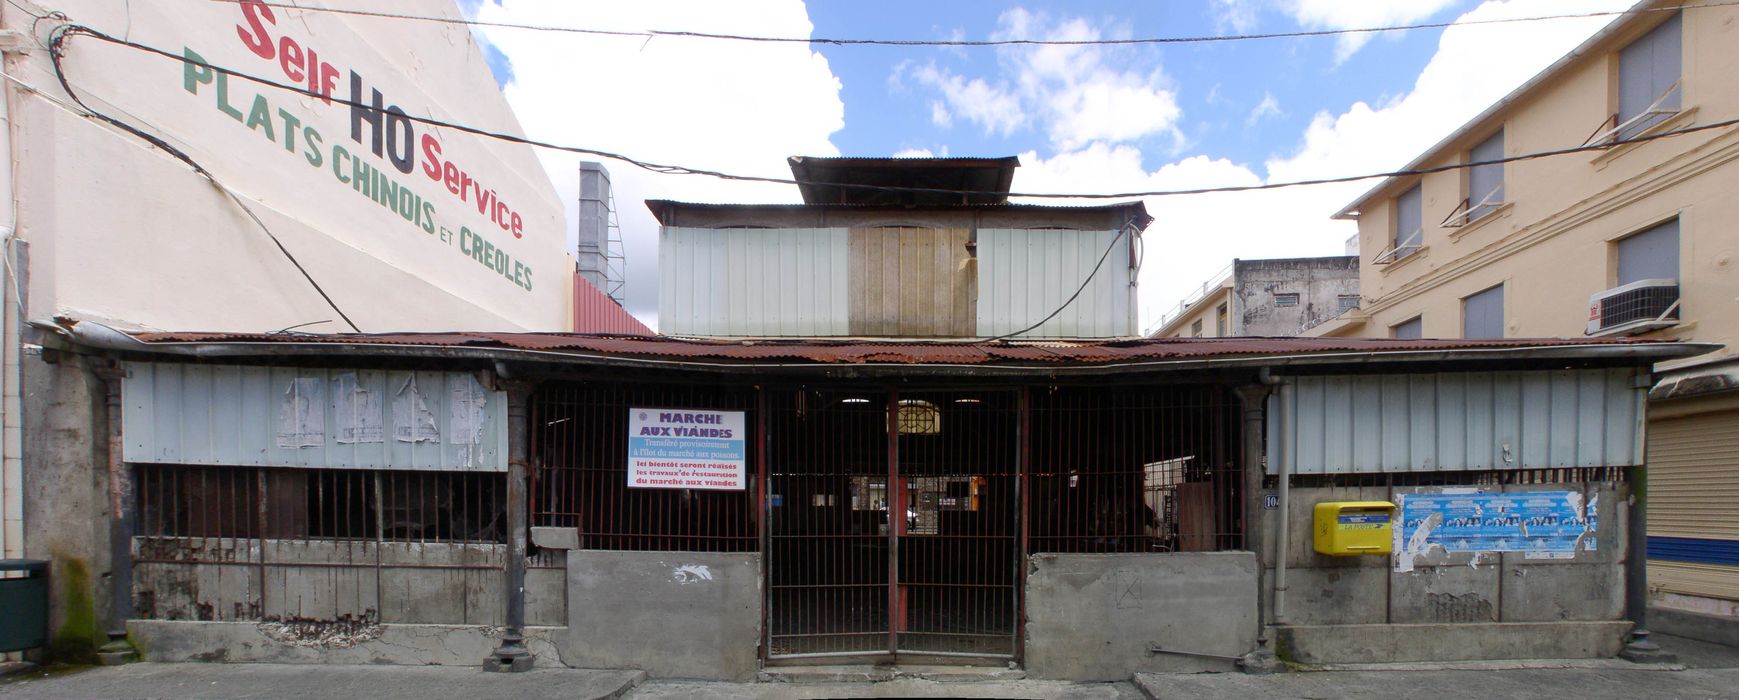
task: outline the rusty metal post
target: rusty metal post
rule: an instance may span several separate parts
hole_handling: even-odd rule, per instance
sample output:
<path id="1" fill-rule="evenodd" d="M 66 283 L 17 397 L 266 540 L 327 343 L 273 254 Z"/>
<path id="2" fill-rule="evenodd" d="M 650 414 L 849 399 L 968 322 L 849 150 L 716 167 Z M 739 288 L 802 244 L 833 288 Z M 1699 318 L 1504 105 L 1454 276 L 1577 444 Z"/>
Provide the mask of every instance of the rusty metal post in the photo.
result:
<path id="1" fill-rule="evenodd" d="M 95 369 L 96 376 L 105 384 L 107 436 L 106 466 L 110 515 L 110 612 L 106 632 L 108 640 L 99 650 L 98 658 L 103 665 L 116 665 L 136 660 L 136 652 L 127 638 L 126 622 L 134 615 L 131 594 L 132 580 L 132 558 L 131 545 L 136 527 L 136 510 L 133 503 L 133 487 L 131 475 L 124 460 L 124 439 L 122 427 L 122 384 L 126 370 L 117 361 Z"/>
<path id="2" fill-rule="evenodd" d="M 1265 475 L 1263 460 L 1265 412 L 1270 387 L 1260 384 L 1240 386 L 1235 390 L 1242 407 L 1241 458 L 1243 466 L 1244 511 L 1242 524 L 1246 548 L 1256 554 L 1257 648 L 1240 659 L 1240 665 L 1247 673 L 1272 673 L 1278 670 L 1278 662 L 1271 645 L 1270 633 L 1271 627 L 1267 602 L 1265 567 L 1262 558 L 1261 520 L 1264 509 L 1262 486 Z"/>
<path id="3" fill-rule="evenodd" d="M 533 383 L 520 380 L 505 380 L 500 383 L 508 395 L 508 463 L 506 504 L 505 621 L 505 629 L 500 645 L 483 664 L 486 671 L 518 672 L 532 670 L 534 660 L 524 643 L 525 609 L 525 578 L 528 524 L 527 512 L 528 496 L 527 487 L 529 440 L 528 410 Z"/>

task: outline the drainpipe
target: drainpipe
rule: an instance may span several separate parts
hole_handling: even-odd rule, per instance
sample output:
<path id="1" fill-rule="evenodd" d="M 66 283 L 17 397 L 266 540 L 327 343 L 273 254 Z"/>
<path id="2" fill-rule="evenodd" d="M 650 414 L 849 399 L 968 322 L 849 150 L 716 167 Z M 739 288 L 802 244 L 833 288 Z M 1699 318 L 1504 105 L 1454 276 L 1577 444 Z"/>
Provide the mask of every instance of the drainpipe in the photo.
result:
<path id="1" fill-rule="evenodd" d="M 505 629 L 499 646 L 484 663 L 485 671 L 518 672 L 531 670 L 535 661 L 524 644 L 525 608 L 525 563 L 527 547 L 527 527 L 528 407 L 532 384 L 528 381 L 508 379 L 505 363 L 497 362 L 496 373 L 508 397 L 508 431 L 509 455 L 506 502 L 506 547 L 504 573 Z"/>
<path id="2" fill-rule="evenodd" d="M 1287 561 L 1290 546 L 1289 527 L 1291 466 L 1289 456 L 1285 407 L 1292 394 L 1289 386 L 1282 385 L 1273 400 L 1280 410 L 1275 411 L 1274 420 L 1276 424 L 1275 437 L 1269 453 L 1277 465 L 1278 510 L 1276 525 L 1276 557 L 1273 595 L 1272 622 L 1275 627 L 1286 624 L 1285 604 Z"/>
<path id="3" fill-rule="evenodd" d="M 22 271 L 17 268 L 16 241 L 17 230 L 16 193 L 13 172 L 13 125 L 10 115 L 12 86 L 4 85 L 0 90 L 0 256 L 4 256 L 5 269 L 0 271 L 0 281 L 5 283 L 0 295 L 5 310 L 0 313 L 0 558 L 20 558 L 24 556 L 22 460 L 21 361 L 23 315 L 20 308 L 24 302 L 18 293 L 24 285 Z M 4 64 L 4 53 L 0 51 L 0 65 Z M 0 27 L 0 35 L 9 32 Z M 0 47 L 6 44 L 0 37 Z"/>
<path id="4" fill-rule="evenodd" d="M 1265 405 L 1272 389 L 1263 383 L 1238 387 L 1236 391 L 1242 410 L 1242 449 L 1244 505 L 1243 530 L 1246 534 L 1245 546 L 1257 556 L 1256 578 L 1257 618 L 1257 648 L 1240 659 L 1240 666 L 1246 673 L 1272 673 L 1279 668 L 1270 641 L 1270 622 L 1268 618 L 1264 581 L 1266 577 L 1262 561 L 1261 515 L 1263 511 L 1262 485 L 1265 474 L 1265 467 L 1262 460 Z"/>
<path id="5" fill-rule="evenodd" d="M 1627 613 L 1634 625 L 1630 637 L 1619 656 L 1638 663 L 1668 663 L 1676 661 L 1676 655 L 1663 651 L 1659 645 L 1651 640 L 1647 625 L 1647 508 L 1648 494 L 1646 452 L 1647 395 L 1653 379 L 1648 372 L 1640 372 L 1636 384 L 1636 433 L 1638 437 L 1633 458 L 1635 465 L 1628 469 L 1631 498 L 1629 502 L 1629 529 L 1627 535 L 1628 551 L 1625 568 Z"/>
<path id="6" fill-rule="evenodd" d="M 133 486 L 130 472 L 124 459 L 124 440 L 122 422 L 122 384 L 125 374 L 125 368 L 116 362 L 95 372 L 105 385 L 107 436 L 107 457 L 106 461 L 110 514 L 110 613 L 106 633 L 109 640 L 99 649 L 98 658 L 103 665 L 120 665 L 136 659 L 135 651 L 127 638 L 126 623 L 134 615 L 131 596 L 132 574 L 131 544 L 136 530 L 136 510 L 133 503 Z"/>

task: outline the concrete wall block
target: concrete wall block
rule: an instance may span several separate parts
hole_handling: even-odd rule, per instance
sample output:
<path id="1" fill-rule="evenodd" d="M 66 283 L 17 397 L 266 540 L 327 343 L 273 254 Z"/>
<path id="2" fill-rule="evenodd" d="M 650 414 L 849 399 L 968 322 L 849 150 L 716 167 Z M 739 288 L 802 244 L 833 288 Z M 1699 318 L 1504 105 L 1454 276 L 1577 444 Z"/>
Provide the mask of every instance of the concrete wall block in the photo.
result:
<path id="1" fill-rule="evenodd" d="M 474 618 L 499 620 L 503 605 L 498 591 L 503 574 L 496 570 L 433 569 L 394 566 L 382 568 L 379 573 L 380 590 L 380 620 L 385 623 L 432 624 L 461 624 L 474 622 Z M 497 593 L 493 601 L 479 600 L 471 592 L 473 576 L 484 576 L 495 580 Z M 478 621 L 474 624 L 494 624 Z M 496 611 L 491 617 L 488 610 Z"/>
<path id="2" fill-rule="evenodd" d="M 1528 622 L 1568 620 L 1583 621 L 1611 621 L 1624 619 L 1625 609 L 1625 578 L 1622 566 L 1610 564 L 1581 564 L 1538 563 L 1534 564 L 1507 564 L 1504 569 L 1502 592 L 1502 621 Z"/>
<path id="3" fill-rule="evenodd" d="M 389 624 L 346 628 L 344 633 L 323 635 L 317 625 L 290 630 L 272 623 L 133 620 L 127 624 L 131 636 L 139 645 L 144 660 L 156 662 L 241 662 L 303 664 L 374 664 L 478 666 L 500 643 L 500 629 L 471 625 L 429 625 Z M 537 667 L 558 668 L 565 665 L 551 642 L 558 629 L 529 627 L 524 632 Z"/>
<path id="4" fill-rule="evenodd" d="M 1256 627 L 1256 557 L 1250 552 L 1215 553 L 1125 554 L 1043 554 L 1031 556 L 1027 581 L 1026 666 L 1032 677 L 1077 680 L 1125 680 L 1135 672 L 1231 670 L 1231 662 L 1193 656 L 1150 653 L 1149 647 L 1236 657 L 1254 648 Z"/>
<path id="5" fill-rule="evenodd" d="M 567 606 L 567 574 L 565 568 L 528 568 L 526 572 L 526 621 L 528 625 L 565 627 L 568 623 Z"/>
<path id="6" fill-rule="evenodd" d="M 380 606 L 380 594 L 375 568 L 283 565 L 272 564 L 264 567 L 262 600 L 265 617 L 288 620 L 293 619 L 336 620 L 341 618 L 362 619 L 378 613 Z"/>
<path id="7" fill-rule="evenodd" d="M 1387 621 L 1388 609 L 1387 603 L 1389 572 L 1379 567 L 1296 568 L 1287 572 L 1286 618 L 1289 623 L 1302 625 L 1383 623 Z M 1274 574 L 1270 571 L 1267 580 L 1272 582 Z"/>
<path id="8" fill-rule="evenodd" d="M 1389 620 L 1393 623 L 1465 623 L 1498 622 L 1500 613 L 1499 569 L 1494 556 L 1486 566 L 1422 566 L 1408 572 L 1390 572 Z"/>
<path id="9" fill-rule="evenodd" d="M 1608 658 L 1617 654 L 1631 625 L 1627 622 L 1560 622 L 1548 623 L 1411 624 L 1295 626 L 1282 627 L 1277 630 L 1279 648 L 1287 659 L 1304 664 L 1331 664 L 1532 659 Z"/>
<path id="10" fill-rule="evenodd" d="M 249 565 L 142 563 L 135 565 L 133 597 L 136 615 L 143 618 L 167 620 L 211 620 L 226 621 L 259 619 L 260 613 L 258 566 Z"/>
<path id="11" fill-rule="evenodd" d="M 753 679 L 757 670 L 764 597 L 759 553 L 646 552 L 575 550 L 568 553 L 569 629 L 556 638 L 563 657 L 572 666 L 594 668 L 638 668 L 655 677 L 737 680 Z"/>

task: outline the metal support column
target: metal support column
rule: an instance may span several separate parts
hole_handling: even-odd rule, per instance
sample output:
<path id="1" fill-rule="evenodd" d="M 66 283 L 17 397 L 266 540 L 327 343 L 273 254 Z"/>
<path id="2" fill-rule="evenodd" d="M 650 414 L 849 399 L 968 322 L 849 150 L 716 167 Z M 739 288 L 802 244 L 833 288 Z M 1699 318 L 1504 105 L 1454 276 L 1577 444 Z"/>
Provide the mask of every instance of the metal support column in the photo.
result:
<path id="1" fill-rule="evenodd" d="M 1647 465 L 1629 467 L 1628 481 L 1632 496 L 1629 502 L 1629 527 L 1627 535 L 1628 553 L 1626 559 L 1626 608 L 1633 625 L 1630 638 L 1620 654 L 1621 658 L 1640 663 L 1668 663 L 1676 661 L 1676 655 L 1663 651 L 1659 645 L 1651 640 L 1647 625 Z"/>
<path id="2" fill-rule="evenodd" d="M 525 576 L 528 526 L 527 518 L 528 494 L 527 488 L 529 427 L 527 418 L 532 384 L 526 381 L 505 380 L 500 383 L 508 395 L 508 433 L 509 461 L 507 474 L 505 592 L 505 631 L 499 646 L 483 664 L 486 671 L 520 672 L 532 669 L 534 660 L 524 644 L 525 606 Z"/>
<path id="3" fill-rule="evenodd" d="M 1262 487 L 1265 475 L 1263 456 L 1265 432 L 1265 411 L 1270 389 L 1267 385 L 1254 384 L 1239 387 L 1235 390 L 1241 405 L 1242 415 L 1241 450 L 1243 498 L 1243 517 L 1244 547 L 1255 553 L 1257 560 L 1257 648 L 1240 658 L 1240 665 L 1246 673 L 1274 673 L 1280 666 L 1271 645 L 1271 624 L 1267 602 L 1265 566 L 1262 560 L 1262 514 L 1264 510 Z"/>

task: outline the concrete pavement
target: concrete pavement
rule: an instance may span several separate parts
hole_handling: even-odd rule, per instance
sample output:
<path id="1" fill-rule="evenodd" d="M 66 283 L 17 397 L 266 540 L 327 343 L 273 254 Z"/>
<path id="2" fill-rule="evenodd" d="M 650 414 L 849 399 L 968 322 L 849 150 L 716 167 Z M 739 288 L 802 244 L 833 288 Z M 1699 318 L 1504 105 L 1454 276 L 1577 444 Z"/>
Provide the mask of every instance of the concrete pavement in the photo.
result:
<path id="1" fill-rule="evenodd" d="M 890 675 L 894 679 L 876 683 L 810 682 L 715 683 L 673 680 L 646 680 L 641 672 L 541 669 L 519 674 L 486 674 L 474 668 L 445 666 L 403 666 L 138 663 L 124 666 L 17 674 L 0 679 L 0 700 L 22 700 L 76 698 L 288 698 L 294 700 L 352 700 L 359 697 L 422 700 L 451 697 L 468 700 L 558 698 L 627 698 L 631 700 L 682 700 L 719 697 L 760 699 L 922 697 L 997 698 L 1007 697 L 1079 700 L 1139 700 L 1143 698 L 1330 698 L 1356 700 L 1403 697 L 1546 699 L 1602 700 L 1624 698 L 1739 698 L 1739 649 L 1666 636 L 1660 644 L 1679 656 L 1682 665 L 1652 667 L 1613 661 L 1469 665 L 1467 670 L 1442 670 L 1414 664 L 1407 670 L 1362 670 L 1306 672 L 1258 676 L 1238 674 L 1144 674 L 1126 683 L 1076 683 L 1017 679 L 962 682 Z"/>

